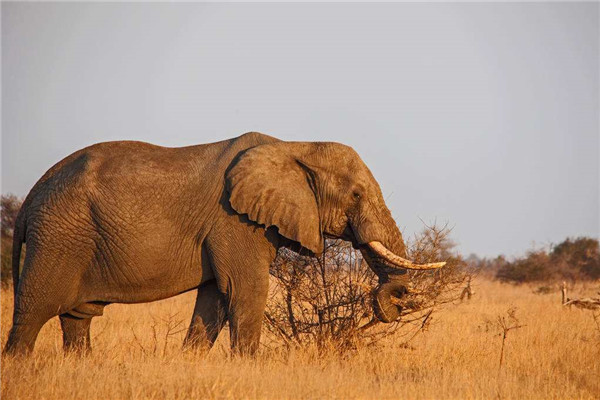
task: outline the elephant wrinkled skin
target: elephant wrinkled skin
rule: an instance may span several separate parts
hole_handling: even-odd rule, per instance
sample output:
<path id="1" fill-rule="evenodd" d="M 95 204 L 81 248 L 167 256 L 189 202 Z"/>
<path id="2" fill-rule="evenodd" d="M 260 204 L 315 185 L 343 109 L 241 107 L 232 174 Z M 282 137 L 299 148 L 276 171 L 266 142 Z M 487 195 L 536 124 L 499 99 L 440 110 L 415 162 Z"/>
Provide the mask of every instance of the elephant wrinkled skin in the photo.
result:
<path id="1" fill-rule="evenodd" d="M 109 303 L 138 303 L 163 299 L 194 289 L 198 290 L 194 314 L 186 339 L 186 346 L 210 348 L 225 323 L 229 321 L 232 349 L 242 353 L 252 353 L 257 349 L 268 288 L 269 266 L 281 245 L 316 256 L 323 251 L 324 237 L 347 239 L 363 252 L 370 266 L 379 276 L 382 284 L 376 296 L 376 312 L 385 322 L 398 317 L 388 298 L 399 290 L 387 284 L 390 274 L 403 273 L 403 268 L 436 268 L 442 264 L 419 266 L 406 261 L 402 237 L 385 204 L 379 186 L 369 170 L 352 148 L 338 143 L 288 142 L 258 133 L 248 133 L 236 138 L 209 144 L 179 148 L 166 148 L 140 142 L 126 141 L 100 143 L 75 152 L 51 168 L 35 185 L 27 197 L 17 218 L 14 234 L 13 269 L 15 300 L 13 323 L 4 353 L 19 353 L 31 351 L 42 324 L 56 315 L 60 316 L 65 350 L 90 350 L 90 323 Z M 28 244 L 23 269 L 19 277 L 19 260 L 23 242 Z"/>

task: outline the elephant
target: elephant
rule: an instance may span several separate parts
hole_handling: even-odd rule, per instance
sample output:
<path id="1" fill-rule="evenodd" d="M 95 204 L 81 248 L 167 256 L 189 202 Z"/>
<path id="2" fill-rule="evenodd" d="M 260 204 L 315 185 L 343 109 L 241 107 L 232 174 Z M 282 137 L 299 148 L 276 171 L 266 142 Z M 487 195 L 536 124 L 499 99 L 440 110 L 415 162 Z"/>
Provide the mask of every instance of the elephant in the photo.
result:
<path id="1" fill-rule="evenodd" d="M 335 142 L 290 142 L 254 131 L 229 140 L 179 148 L 169 148 L 136 141 L 117 141 L 94 144 L 69 155 L 48 170 L 27 195 L 15 223 L 12 267 L 15 301 L 12 327 L 3 352 L 7 354 L 26 354 L 32 351 L 40 329 L 51 317 L 60 316 L 64 349 L 86 352 L 91 349 L 90 328 L 92 318 L 102 315 L 104 307 L 112 303 L 143 303 L 167 298 L 197 289 L 194 313 L 185 341 L 185 346 L 210 349 L 225 323 L 229 323 L 231 348 L 234 353 L 252 355 L 258 348 L 268 289 L 269 267 L 281 246 L 310 255 L 321 255 L 326 237 L 348 240 L 361 251 L 368 265 L 380 277 L 374 298 L 375 315 L 385 323 L 398 319 L 400 309 L 390 301 L 390 296 L 405 293 L 405 270 L 441 268 L 445 263 L 416 264 L 407 259 L 402 236 L 385 203 L 379 185 L 366 165 L 351 147 Z M 23 242 L 27 245 L 22 272 L 19 267 Z"/>

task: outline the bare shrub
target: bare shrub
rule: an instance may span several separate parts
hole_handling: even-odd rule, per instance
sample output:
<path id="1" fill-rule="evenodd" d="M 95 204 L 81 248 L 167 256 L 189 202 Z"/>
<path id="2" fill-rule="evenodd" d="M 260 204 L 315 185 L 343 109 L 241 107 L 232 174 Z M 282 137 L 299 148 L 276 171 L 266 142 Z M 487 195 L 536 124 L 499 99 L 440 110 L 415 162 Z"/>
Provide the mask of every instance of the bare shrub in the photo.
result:
<path id="1" fill-rule="evenodd" d="M 395 303 L 404 307 L 399 321 L 388 324 L 377 323 L 372 307 L 372 289 L 378 284 L 377 277 L 363 259 L 359 251 L 353 249 L 349 243 L 337 240 L 328 241 L 323 255 L 318 258 L 303 256 L 286 249 L 281 250 L 271 268 L 272 280 L 270 294 L 265 315 L 269 333 L 275 336 L 286 346 L 303 346 L 314 343 L 319 349 L 334 349 L 342 352 L 361 346 L 369 346 L 391 335 L 405 337 L 405 344 L 419 332 L 426 329 L 431 320 L 433 311 L 443 305 L 457 300 L 469 274 L 461 257 L 452 253 L 455 244 L 449 239 L 450 230 L 447 226 L 441 227 L 425 227 L 423 232 L 407 243 L 409 257 L 419 263 L 446 260 L 448 266 L 436 271 L 409 271 L 409 293 L 400 299 L 394 299 Z"/>
<path id="2" fill-rule="evenodd" d="M 500 354 L 498 372 L 499 374 L 502 367 L 504 359 L 504 355 L 505 345 L 507 337 L 509 331 L 516 329 L 519 329 L 527 325 L 521 325 L 519 320 L 516 315 L 517 307 L 510 307 L 506 312 L 506 316 L 501 315 L 497 317 L 496 326 L 501 330 L 499 335 L 503 337 L 502 338 Z"/>
<path id="3" fill-rule="evenodd" d="M 497 376 L 498 385 L 496 390 L 498 399 L 504 397 L 501 392 L 502 392 L 502 386 L 503 382 L 500 378 L 504 360 L 505 358 L 504 354 L 508 335 L 508 332 L 524 327 L 527 325 L 522 325 L 516 315 L 517 309 L 516 307 L 510 307 L 506 312 L 506 316 L 502 315 L 498 316 L 494 326 L 500 331 L 498 335 L 502 337 L 500 353 Z"/>

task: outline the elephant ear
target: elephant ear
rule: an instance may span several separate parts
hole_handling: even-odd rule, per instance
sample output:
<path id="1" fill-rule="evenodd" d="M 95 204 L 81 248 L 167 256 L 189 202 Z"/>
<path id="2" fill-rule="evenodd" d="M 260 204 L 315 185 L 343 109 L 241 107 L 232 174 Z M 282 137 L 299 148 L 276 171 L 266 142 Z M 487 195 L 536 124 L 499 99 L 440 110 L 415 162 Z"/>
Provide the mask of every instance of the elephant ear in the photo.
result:
<path id="1" fill-rule="evenodd" d="M 241 214 L 247 214 L 249 219 L 266 227 L 276 226 L 280 234 L 287 238 L 297 242 L 314 253 L 319 255 L 323 250 L 323 239 L 317 202 L 313 189 L 314 181 L 309 169 L 291 153 L 294 149 L 301 150 L 294 147 L 294 143 L 280 142 L 259 146 L 249 149 L 238 158 L 226 175 L 226 183 L 230 196 L 230 204 L 235 211 Z"/>

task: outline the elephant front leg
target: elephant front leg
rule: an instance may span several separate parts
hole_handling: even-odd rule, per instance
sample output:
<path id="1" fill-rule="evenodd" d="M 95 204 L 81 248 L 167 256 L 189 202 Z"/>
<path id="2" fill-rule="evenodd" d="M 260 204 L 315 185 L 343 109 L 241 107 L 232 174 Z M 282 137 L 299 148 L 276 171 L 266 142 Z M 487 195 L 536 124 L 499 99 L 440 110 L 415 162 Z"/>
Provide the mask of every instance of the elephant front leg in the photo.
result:
<path id="1" fill-rule="evenodd" d="M 224 295 L 219 291 L 215 280 L 213 280 L 199 287 L 193 315 L 191 323 L 183 345 L 184 349 L 188 349 L 208 351 L 212 347 L 224 325 L 227 319 L 227 309 Z"/>
<path id="2" fill-rule="evenodd" d="M 66 352 L 72 352 L 81 354 L 85 354 L 91 352 L 91 341 L 90 334 L 91 322 L 93 317 L 103 315 L 104 307 L 109 303 L 92 302 L 80 304 L 70 310 L 66 313 L 60 315 L 60 321 L 63 334 L 63 347 Z"/>
<path id="3" fill-rule="evenodd" d="M 268 292 L 269 274 L 269 266 L 275 258 L 277 252 L 278 240 L 276 229 L 265 230 L 251 223 L 245 223 L 244 218 L 232 213 L 218 225 L 213 228 L 205 243 L 208 260 L 214 271 L 217 286 L 221 292 L 225 294 L 231 346 L 233 353 L 243 355 L 251 355 L 255 353 L 259 346 L 262 325 Z"/>
<path id="4" fill-rule="evenodd" d="M 258 349 L 260 341 L 262 325 L 268 292 L 268 275 L 258 277 L 252 284 L 244 285 L 232 294 L 228 317 L 230 330 L 230 339 L 232 351 L 236 354 L 245 355 L 253 355 Z"/>

